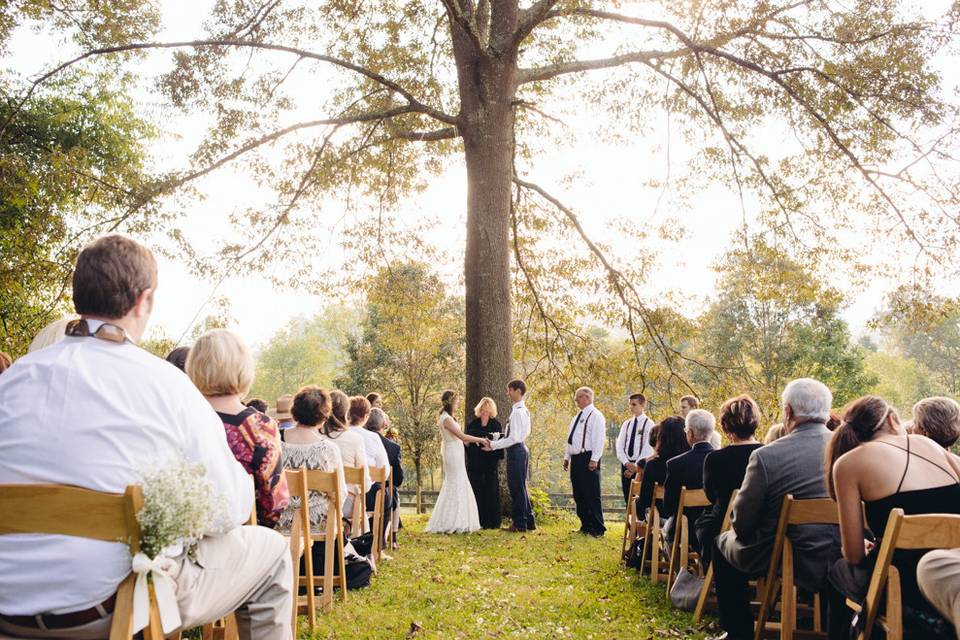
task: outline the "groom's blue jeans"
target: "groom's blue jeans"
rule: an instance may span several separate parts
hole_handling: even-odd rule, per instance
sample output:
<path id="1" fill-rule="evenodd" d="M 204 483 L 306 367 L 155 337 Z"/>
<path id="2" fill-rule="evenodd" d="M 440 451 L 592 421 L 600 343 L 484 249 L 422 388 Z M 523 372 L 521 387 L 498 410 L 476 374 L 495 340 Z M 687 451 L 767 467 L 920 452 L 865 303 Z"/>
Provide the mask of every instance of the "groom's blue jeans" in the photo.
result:
<path id="1" fill-rule="evenodd" d="M 511 515 L 513 526 L 518 529 L 530 529 L 536 527 L 531 503 L 527 492 L 526 481 L 529 453 L 525 445 L 521 442 L 506 449 L 506 459 L 507 481 L 512 503 L 512 511 Z"/>

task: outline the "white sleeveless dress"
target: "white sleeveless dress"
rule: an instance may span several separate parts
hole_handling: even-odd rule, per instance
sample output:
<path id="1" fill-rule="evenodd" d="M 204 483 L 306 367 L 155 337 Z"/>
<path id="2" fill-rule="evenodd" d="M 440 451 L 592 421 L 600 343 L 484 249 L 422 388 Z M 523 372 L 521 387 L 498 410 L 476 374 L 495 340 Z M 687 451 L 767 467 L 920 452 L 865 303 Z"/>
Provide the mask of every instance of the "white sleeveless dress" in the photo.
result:
<path id="1" fill-rule="evenodd" d="M 475 497 L 466 472 L 464 443 L 441 425 L 446 418 L 454 419 L 444 411 L 438 421 L 438 426 L 442 439 L 442 460 L 444 476 L 440 492 L 432 514 L 425 530 L 429 533 L 464 533 L 478 531 L 480 527 L 478 509 Z M 459 425 L 454 421 L 455 428 L 460 429 Z"/>

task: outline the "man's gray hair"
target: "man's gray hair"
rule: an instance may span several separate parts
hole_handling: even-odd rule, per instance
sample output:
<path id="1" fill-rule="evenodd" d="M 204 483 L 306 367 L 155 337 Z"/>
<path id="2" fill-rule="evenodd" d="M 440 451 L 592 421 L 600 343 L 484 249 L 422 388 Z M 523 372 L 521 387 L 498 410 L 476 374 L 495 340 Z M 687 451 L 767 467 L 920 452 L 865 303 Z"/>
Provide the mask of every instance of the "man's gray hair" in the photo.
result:
<path id="1" fill-rule="evenodd" d="M 685 419 L 685 425 L 695 440 L 699 442 L 709 440 L 715 430 L 715 417 L 708 411 L 701 409 L 690 410 Z"/>
<path id="2" fill-rule="evenodd" d="M 386 414 L 379 408 L 372 408 L 366 423 L 365 428 L 371 431 L 380 432 L 385 424 L 386 418 Z"/>
<path id="3" fill-rule="evenodd" d="M 820 381 L 810 378 L 801 378 L 791 381 L 785 388 L 782 395 L 782 403 L 784 410 L 787 406 L 791 408 L 795 421 L 799 422 L 805 419 L 809 421 L 816 421 L 825 423 L 829 418 L 833 400 L 832 393 L 829 388 Z"/>
<path id="4" fill-rule="evenodd" d="M 579 397 L 581 395 L 585 395 L 591 399 L 591 402 L 594 398 L 594 391 L 589 387 L 584 386 L 577 389 L 575 393 L 575 397 Z"/>

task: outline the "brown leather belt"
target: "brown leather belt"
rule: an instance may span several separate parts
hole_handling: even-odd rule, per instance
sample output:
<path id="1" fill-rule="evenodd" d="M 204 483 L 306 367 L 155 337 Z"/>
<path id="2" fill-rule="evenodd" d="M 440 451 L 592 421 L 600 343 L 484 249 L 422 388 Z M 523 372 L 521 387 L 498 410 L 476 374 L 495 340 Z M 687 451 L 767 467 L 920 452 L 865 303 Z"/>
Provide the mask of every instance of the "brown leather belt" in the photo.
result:
<path id="1" fill-rule="evenodd" d="M 10 615 L 0 614 L 0 619 L 12 625 L 36 629 L 63 629 L 81 626 L 102 619 L 114 611 L 115 599 L 115 594 L 99 605 L 83 610 L 60 614 L 53 614 L 47 613 L 35 615 Z"/>

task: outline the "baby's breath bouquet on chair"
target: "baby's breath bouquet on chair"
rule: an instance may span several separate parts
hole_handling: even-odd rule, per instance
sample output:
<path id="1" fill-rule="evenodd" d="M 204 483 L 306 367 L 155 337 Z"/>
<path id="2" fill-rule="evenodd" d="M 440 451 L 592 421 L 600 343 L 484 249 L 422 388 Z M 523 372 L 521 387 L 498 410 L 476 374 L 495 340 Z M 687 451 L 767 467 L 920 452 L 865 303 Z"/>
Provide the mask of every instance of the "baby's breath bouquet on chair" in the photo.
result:
<path id="1" fill-rule="evenodd" d="M 134 555 L 132 565 L 137 577 L 134 593 L 134 633 L 146 627 L 149 616 L 149 599 L 148 576 L 154 588 L 164 634 L 169 634 L 181 625 L 172 573 L 178 569 L 178 562 L 172 558 L 185 552 L 192 557 L 203 534 L 213 531 L 227 509 L 225 503 L 207 476 L 204 465 L 178 460 L 165 463 L 153 464 L 140 474 L 144 503 L 137 516 L 141 531 L 140 552 Z"/>

